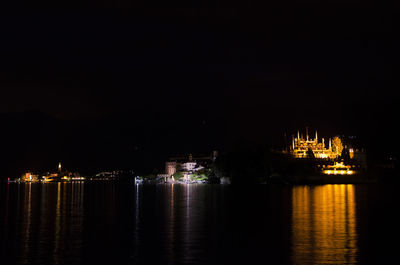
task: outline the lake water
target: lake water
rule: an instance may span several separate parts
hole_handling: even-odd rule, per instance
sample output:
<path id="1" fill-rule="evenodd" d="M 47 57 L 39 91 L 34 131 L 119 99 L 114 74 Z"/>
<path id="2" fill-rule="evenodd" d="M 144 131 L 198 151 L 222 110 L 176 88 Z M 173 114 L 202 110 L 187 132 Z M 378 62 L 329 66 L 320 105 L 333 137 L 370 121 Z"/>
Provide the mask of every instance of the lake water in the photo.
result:
<path id="1" fill-rule="evenodd" d="M 81 182 L 83 183 L 7 184 L 0 186 L 0 264 L 205 264 L 399 264 L 396 251 L 398 236 L 399 219 L 396 215 L 399 208 L 396 200 L 396 186 L 358 185 L 282 186 L 259 185 L 249 186 L 217 185 L 139 185 L 108 182 Z"/>

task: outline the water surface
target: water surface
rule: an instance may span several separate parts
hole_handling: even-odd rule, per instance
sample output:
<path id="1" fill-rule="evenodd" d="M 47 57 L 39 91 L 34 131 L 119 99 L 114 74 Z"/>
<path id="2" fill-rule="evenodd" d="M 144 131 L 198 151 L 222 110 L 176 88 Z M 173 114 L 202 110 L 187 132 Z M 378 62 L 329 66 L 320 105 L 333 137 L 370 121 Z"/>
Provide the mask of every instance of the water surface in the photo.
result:
<path id="1" fill-rule="evenodd" d="M 256 185 L 252 186 L 212 185 L 138 185 L 109 182 L 76 182 L 78 183 L 8 184 L 0 186 L 0 262 L 7 264 L 224 264 L 392 264 L 396 257 L 396 244 L 391 243 L 391 239 L 396 239 L 398 230 L 397 205 L 395 201 L 396 189 L 392 186 L 344 185 L 287 186 Z"/>

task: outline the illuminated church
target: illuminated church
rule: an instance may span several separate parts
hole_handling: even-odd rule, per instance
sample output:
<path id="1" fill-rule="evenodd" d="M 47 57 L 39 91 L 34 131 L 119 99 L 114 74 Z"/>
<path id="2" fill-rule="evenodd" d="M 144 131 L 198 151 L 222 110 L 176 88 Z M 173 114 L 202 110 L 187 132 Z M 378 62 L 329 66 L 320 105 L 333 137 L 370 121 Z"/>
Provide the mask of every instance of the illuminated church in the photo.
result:
<path id="1" fill-rule="evenodd" d="M 307 131 L 305 140 L 298 130 L 297 137 L 292 136 L 292 143 L 290 149 L 290 153 L 293 157 L 298 158 L 307 158 L 309 148 L 313 153 L 315 158 L 322 159 L 335 159 L 340 155 L 343 148 L 337 145 L 336 143 L 332 145 L 332 140 L 329 138 L 328 146 L 326 146 L 324 137 L 320 143 L 318 140 L 318 135 L 316 130 L 314 139 L 310 139 Z"/>

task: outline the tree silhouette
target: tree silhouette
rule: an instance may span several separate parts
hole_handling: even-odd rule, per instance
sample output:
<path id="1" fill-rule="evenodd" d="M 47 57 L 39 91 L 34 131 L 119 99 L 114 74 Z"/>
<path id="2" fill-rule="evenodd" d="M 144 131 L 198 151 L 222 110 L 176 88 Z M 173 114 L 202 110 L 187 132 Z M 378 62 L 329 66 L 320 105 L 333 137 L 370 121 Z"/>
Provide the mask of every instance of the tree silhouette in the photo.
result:
<path id="1" fill-rule="evenodd" d="M 307 153 L 307 157 L 310 159 L 315 159 L 315 156 L 311 148 L 308 148 Z"/>

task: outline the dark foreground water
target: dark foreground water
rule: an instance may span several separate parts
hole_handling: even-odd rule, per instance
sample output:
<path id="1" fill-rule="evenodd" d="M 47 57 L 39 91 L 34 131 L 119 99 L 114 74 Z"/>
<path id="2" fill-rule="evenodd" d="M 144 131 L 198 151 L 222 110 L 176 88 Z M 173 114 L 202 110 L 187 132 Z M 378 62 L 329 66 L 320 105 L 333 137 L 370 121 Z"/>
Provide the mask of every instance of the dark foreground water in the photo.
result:
<path id="1" fill-rule="evenodd" d="M 0 264 L 243 264 L 399 264 L 398 237 L 399 218 L 395 216 L 399 209 L 396 199 L 398 193 L 396 186 L 338 185 L 304 186 L 271 186 L 265 185 L 251 186 L 197 185 L 132 185 L 109 182 L 84 183 L 10 184 L 0 186 Z"/>

